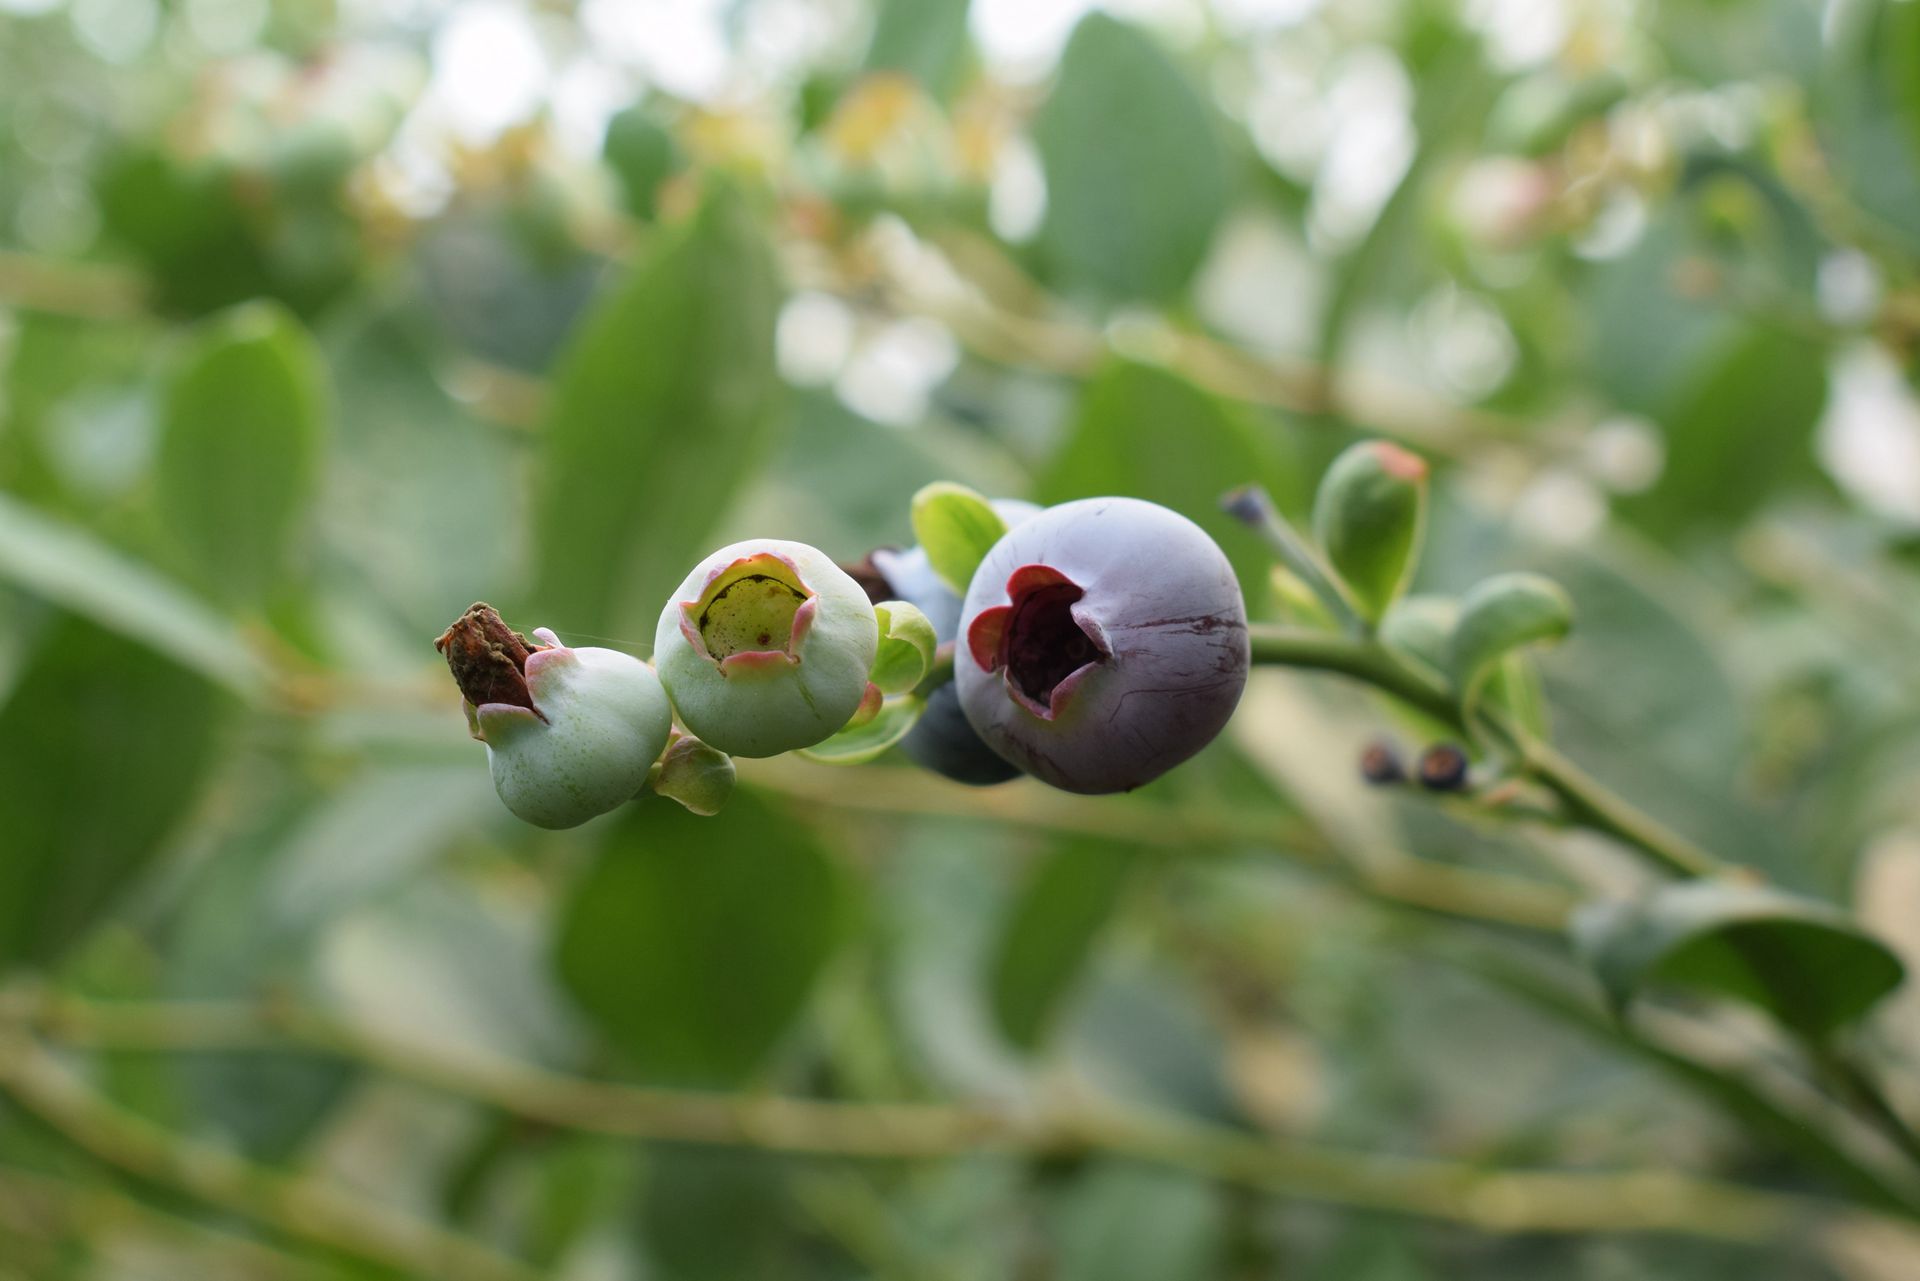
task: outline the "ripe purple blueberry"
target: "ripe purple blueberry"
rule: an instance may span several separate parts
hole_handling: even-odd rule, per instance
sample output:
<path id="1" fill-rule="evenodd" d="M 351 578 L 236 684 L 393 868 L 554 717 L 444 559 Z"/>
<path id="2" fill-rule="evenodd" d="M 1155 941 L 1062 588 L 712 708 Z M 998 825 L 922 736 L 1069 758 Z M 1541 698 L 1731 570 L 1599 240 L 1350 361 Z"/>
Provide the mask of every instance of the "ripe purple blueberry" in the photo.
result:
<path id="1" fill-rule="evenodd" d="M 838 732 L 861 706 L 879 641 L 878 622 L 865 590 L 825 554 L 803 543 L 758 539 L 721 548 L 696 567 L 666 604 L 655 635 L 655 663 L 682 723 L 705 743 L 732 756 L 763 757 L 811 746 Z"/>
<path id="2" fill-rule="evenodd" d="M 510 629 L 490 606 L 477 602 L 436 641 L 462 691 L 471 734 L 487 746 L 491 776 L 504 805 L 524 822 L 551 829 L 574 827 L 637 797 L 672 730 L 672 712 L 659 679 L 647 664 L 622 652 L 594 647 L 568 648 L 548 629 L 536 629 L 533 642 Z"/>
<path id="3" fill-rule="evenodd" d="M 1196 754 L 1225 726 L 1244 689 L 1250 656 L 1244 603 L 1233 570 L 1221 550 L 1199 526 L 1167 508 L 1132 498 L 1097 498 L 1055 506 L 1010 531 L 995 544 L 976 571 L 965 603 L 954 669 L 961 707 L 973 729 L 999 755 L 1054 786 L 1081 793 L 1117 792 L 1140 786 Z"/>

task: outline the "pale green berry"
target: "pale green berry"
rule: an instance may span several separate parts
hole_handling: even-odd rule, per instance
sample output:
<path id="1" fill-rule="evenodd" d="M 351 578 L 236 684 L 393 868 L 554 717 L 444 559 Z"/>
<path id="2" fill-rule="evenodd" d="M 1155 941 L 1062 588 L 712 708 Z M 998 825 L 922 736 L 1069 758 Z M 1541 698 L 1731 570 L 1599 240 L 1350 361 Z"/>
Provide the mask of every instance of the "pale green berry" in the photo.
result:
<path id="1" fill-rule="evenodd" d="M 572 828 L 637 797 L 672 731 L 672 710 L 660 680 L 645 662 L 622 652 L 596 647 L 568 648 L 548 629 L 534 631 L 535 645 L 507 629 L 491 609 L 477 604 L 438 641 L 462 687 L 472 734 L 487 746 L 493 784 L 509 811 L 528 823 L 549 829 Z"/>
<path id="2" fill-rule="evenodd" d="M 663 610 L 655 638 L 655 663 L 683 724 L 704 742 L 732 756 L 765 757 L 814 745 L 840 730 L 860 707 L 878 645 L 878 623 L 871 603 L 860 585 L 821 551 L 805 544 L 779 540 L 754 540 L 725 547 L 706 558 L 684 581 Z"/>

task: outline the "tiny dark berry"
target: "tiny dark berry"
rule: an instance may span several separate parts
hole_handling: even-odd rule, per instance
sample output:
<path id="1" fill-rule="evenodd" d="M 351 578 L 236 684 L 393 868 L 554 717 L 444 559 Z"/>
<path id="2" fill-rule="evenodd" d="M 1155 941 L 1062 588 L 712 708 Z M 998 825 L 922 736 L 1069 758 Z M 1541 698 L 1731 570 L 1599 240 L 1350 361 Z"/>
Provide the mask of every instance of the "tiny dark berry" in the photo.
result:
<path id="1" fill-rule="evenodd" d="M 1383 740 L 1371 743 L 1363 751 L 1360 758 L 1360 769 L 1363 779 L 1370 784 L 1381 786 L 1398 784 L 1406 781 L 1407 775 L 1400 755 L 1392 744 Z"/>
<path id="2" fill-rule="evenodd" d="M 1469 761 L 1463 749 L 1453 743 L 1440 743 L 1427 748 L 1418 759 L 1417 772 L 1421 785 L 1432 791 L 1450 792 L 1464 790 L 1468 779 Z"/>

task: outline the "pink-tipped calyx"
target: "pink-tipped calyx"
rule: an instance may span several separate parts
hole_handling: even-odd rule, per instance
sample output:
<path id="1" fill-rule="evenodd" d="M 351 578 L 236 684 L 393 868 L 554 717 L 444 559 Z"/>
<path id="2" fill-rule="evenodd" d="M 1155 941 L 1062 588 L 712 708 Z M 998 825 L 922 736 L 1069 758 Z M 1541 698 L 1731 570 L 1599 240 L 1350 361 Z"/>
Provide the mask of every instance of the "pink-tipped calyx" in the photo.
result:
<path id="1" fill-rule="evenodd" d="M 813 624 L 818 608 L 813 590 L 809 588 L 792 562 L 774 553 L 758 553 L 734 561 L 712 572 L 698 598 L 680 603 L 680 631 L 695 650 L 729 674 L 801 663 L 801 646 Z"/>
<path id="2" fill-rule="evenodd" d="M 1070 696 L 1088 671 L 1112 657 L 1098 626 L 1078 607 L 1085 591 L 1061 572 L 1045 565 L 1029 564 L 1014 570 L 1007 583 L 1008 604 L 982 610 L 968 627 L 967 644 L 973 661 L 988 672 L 1003 672 L 1006 691 L 1030 712 L 1043 719 L 1051 719 L 1066 706 Z"/>

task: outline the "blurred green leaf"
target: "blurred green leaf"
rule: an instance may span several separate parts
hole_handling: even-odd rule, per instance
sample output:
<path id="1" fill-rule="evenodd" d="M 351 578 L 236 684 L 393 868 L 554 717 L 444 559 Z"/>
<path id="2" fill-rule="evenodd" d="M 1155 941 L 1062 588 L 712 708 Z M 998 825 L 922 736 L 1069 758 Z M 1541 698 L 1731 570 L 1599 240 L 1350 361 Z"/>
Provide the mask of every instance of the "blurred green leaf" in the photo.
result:
<path id="1" fill-rule="evenodd" d="M 671 588 L 706 550 L 709 535 L 761 460 L 775 385 L 772 338 L 779 293 L 773 263 L 752 213 L 739 193 L 718 186 L 691 225 L 676 230 L 589 316 L 561 362 L 548 421 L 536 509 L 538 593 L 552 617 L 577 630 L 614 633 L 650 624 Z"/>
<path id="2" fill-rule="evenodd" d="M 1511 956 L 1483 948 L 1463 949 L 1449 948 L 1449 957 L 1539 1011 L 1617 1053 L 1655 1067 L 1721 1111 L 1747 1134 L 1763 1138 L 1780 1151 L 1790 1153 L 1825 1173 L 1850 1196 L 1890 1210 L 1913 1205 L 1913 1194 L 1865 1161 L 1844 1142 L 1761 1082 L 1757 1076 L 1717 1070 L 1713 1064 L 1697 1061 L 1650 1039 L 1595 1007 L 1590 998 L 1557 978 L 1532 955 Z"/>
<path id="3" fill-rule="evenodd" d="M 1776 492 L 1797 484 L 1819 483 L 1813 460 L 1814 433 L 1828 394 L 1824 346 L 1800 334 L 1754 325 L 1730 335 L 1724 347 L 1692 364 L 1680 393 L 1658 415 L 1666 441 L 1666 463 L 1658 482 L 1646 495 L 1625 501 L 1622 509 L 1658 530 L 1674 530 L 1707 523 L 1730 523 L 1751 514 Z"/>
<path id="4" fill-rule="evenodd" d="M 155 475 L 163 516 L 202 580 L 223 596 L 260 604 L 283 582 L 296 536 L 316 489 L 324 444 L 324 373 L 317 350 L 298 322 L 275 306 L 252 303 L 211 320 L 196 337 L 168 382 Z"/>
<path id="5" fill-rule="evenodd" d="M 947 97 L 957 85 L 968 61 L 967 20 L 970 0 L 879 0 L 874 30 L 864 62 L 869 71 L 897 71 L 911 76 L 936 97 Z"/>
<path id="6" fill-rule="evenodd" d="M 875 716 L 866 722 L 843 729 L 822 742 L 800 750 L 799 755 L 818 762 L 839 765 L 858 765 L 874 760 L 906 736 L 912 729 L 925 709 L 925 700 L 917 695 L 907 694 L 886 699 Z"/>
<path id="7" fill-rule="evenodd" d="M 67 620 L 45 634 L 0 711 L 0 779 L 0 834 L 7 856 L 0 859 L 0 965 L 42 964 L 56 958 L 107 911 L 162 849 L 167 835 L 194 804 L 212 762 L 222 701 L 214 685 L 142 646 L 78 620 Z"/>
<path id="8" fill-rule="evenodd" d="M 609 121 L 602 147 L 602 156 L 618 183 L 628 211 L 636 217 L 650 221 L 657 215 L 658 190 L 683 162 L 679 149 L 672 135 L 647 107 L 636 105 L 619 112 Z"/>
<path id="9" fill-rule="evenodd" d="M 1905 968 L 1891 949 L 1833 906 L 1756 885 L 1716 882 L 1692 882 L 1662 887 L 1640 901 L 1592 903 L 1578 913 L 1572 927 L 1576 944 L 1596 973 L 1611 1003 L 1620 1011 L 1648 987 L 1669 986 L 1703 989 L 1759 1006 L 1799 1033 L 1820 1038 L 1859 1017 L 1902 982 Z"/>
<path id="10" fill-rule="evenodd" d="M 914 535 L 938 575 L 962 598 L 966 597 L 973 574 L 994 544 L 1006 533 L 1006 524 L 984 496 L 964 486 L 944 481 L 926 485 L 912 496 L 910 511 Z"/>
<path id="11" fill-rule="evenodd" d="M 136 145 L 122 148 L 102 165 L 95 187 L 104 231 L 133 249 L 153 276 L 158 303 L 167 310 L 199 315 L 268 292 L 269 270 L 235 192 L 236 180 L 232 171 L 216 163 L 183 164 L 154 146 Z"/>
<path id="12" fill-rule="evenodd" d="M 1171 1279 L 1221 1276 L 1228 1235 L 1225 1207 L 1218 1187 L 1202 1177 L 1182 1171 L 1103 1162 L 1093 1167 L 1066 1191 L 1056 1213 L 1059 1281 L 1167 1281 Z"/>
<path id="13" fill-rule="evenodd" d="M 173 999 L 252 1001 L 276 991 L 298 990 L 311 959 L 315 931 L 293 927 L 262 908 L 287 830 L 277 820 L 268 826 L 243 828 L 244 836 L 221 848 L 191 880 L 179 912 L 166 931 L 168 954 L 167 995 Z M 349 1064 L 296 1050 L 239 1056 L 223 1053 L 180 1053 L 174 1059 L 184 1087 L 199 1112 L 201 1123 L 250 1156 L 277 1162 L 290 1158 L 351 1087 L 359 1071 Z"/>
<path id="14" fill-rule="evenodd" d="M 1040 1046 L 1071 989 L 1081 976 L 1095 942 L 1122 899 L 1136 865 L 1138 851 L 1122 844 L 1087 840 L 1058 845 L 1032 871 L 1006 917 L 993 953 L 989 981 L 995 1018 L 1003 1034 L 1021 1049 L 1032 1050 Z"/>
<path id="15" fill-rule="evenodd" d="M 99 167 L 94 192 L 106 238 L 132 250 L 149 275 L 155 304 L 164 311 L 199 315 L 257 298 L 275 298 L 305 316 L 314 313 L 352 283 L 361 251 L 353 223 L 340 215 L 340 187 L 350 169 L 325 156 L 322 169 L 281 157 L 277 172 L 241 169 L 222 159 L 179 157 L 157 145 L 142 142 L 117 146 Z"/>
<path id="16" fill-rule="evenodd" d="M 1192 519 L 1213 537 L 1231 561 L 1251 610 L 1267 598 L 1271 557 L 1257 534 L 1219 508 L 1224 493 L 1251 482 L 1276 481 L 1281 492 L 1297 487 L 1275 462 L 1276 452 L 1241 415 L 1179 377 L 1157 367 L 1115 360 L 1087 383 L 1069 433 L 1038 481 L 1037 496 L 1048 504 L 1083 497 L 1126 495 L 1158 502 Z"/>
<path id="17" fill-rule="evenodd" d="M 82 529 L 58 522 L 0 493 L 0 578 L 141 644 L 241 695 L 252 697 L 262 692 L 267 675 L 259 658 L 235 626 L 156 571 L 124 557 Z"/>
<path id="18" fill-rule="evenodd" d="M 1410 120 L 1417 136 L 1414 151 L 1359 244 L 1340 262 L 1320 322 L 1317 362 L 1326 371 L 1343 368 L 1348 338 L 1364 308 L 1417 247 L 1428 177 L 1453 153 L 1468 143 L 1492 108 L 1498 84 L 1486 66 L 1481 39 L 1462 27 L 1442 6 L 1416 5 L 1408 12 L 1409 33 L 1404 45 L 1417 86 Z M 1414 263 L 1413 270 L 1423 275 L 1424 264 Z"/>
<path id="19" fill-rule="evenodd" d="M 1070 291 L 1088 291 L 1112 301 L 1166 301 L 1180 293 L 1205 256 L 1227 204 L 1228 162 L 1213 111 L 1151 36 L 1098 11 L 1080 20 L 1062 55 L 1058 80 L 1032 127 L 1046 179 L 1047 206 L 1039 243 L 1044 257 Z"/>
<path id="20" fill-rule="evenodd" d="M 564 986 L 612 1043 L 649 1079 L 701 1085 L 734 1085 L 752 1074 L 798 1017 L 820 970 L 845 933 L 847 901 L 837 873 L 805 827 L 750 791 L 741 790 L 717 819 L 698 818 L 677 806 L 648 804 L 627 807 L 565 905 L 559 928 L 557 962 Z"/>
<path id="21" fill-rule="evenodd" d="M 787 1193 L 784 1162 L 763 1152 L 660 1146 L 647 1150 L 641 1208 L 635 1220 L 649 1259 L 667 1281 L 727 1281 L 783 1275 L 792 1256 L 787 1219 L 792 1203 Z"/>
<path id="22" fill-rule="evenodd" d="M 909 692 L 920 683 L 933 663 L 938 643 L 932 622 L 916 607 L 904 601 L 888 601 L 875 606 L 880 628 L 880 644 L 869 679 L 886 694 Z"/>
<path id="23" fill-rule="evenodd" d="M 1552 580 L 1537 574 L 1518 572 L 1493 576 L 1476 585 L 1462 598 L 1459 615 L 1449 639 L 1447 668 L 1461 705 L 1471 708 L 1477 698 L 1481 684 L 1507 654 L 1522 647 L 1560 640 L 1573 628 L 1573 604 L 1565 590 Z"/>
<path id="24" fill-rule="evenodd" d="M 451 394 L 438 375 L 453 359 L 448 342 L 422 307 L 379 307 L 328 330 L 328 354 L 337 391 L 336 442 L 321 515 L 328 554 L 346 563 L 393 620 L 410 651 L 482 594 L 505 598 L 526 573 L 524 481 L 526 442 L 490 427 Z"/>

